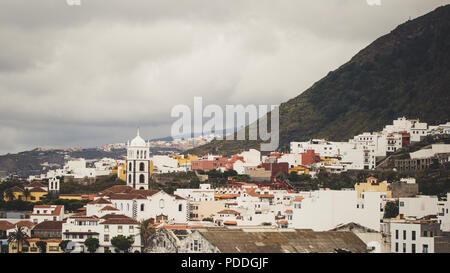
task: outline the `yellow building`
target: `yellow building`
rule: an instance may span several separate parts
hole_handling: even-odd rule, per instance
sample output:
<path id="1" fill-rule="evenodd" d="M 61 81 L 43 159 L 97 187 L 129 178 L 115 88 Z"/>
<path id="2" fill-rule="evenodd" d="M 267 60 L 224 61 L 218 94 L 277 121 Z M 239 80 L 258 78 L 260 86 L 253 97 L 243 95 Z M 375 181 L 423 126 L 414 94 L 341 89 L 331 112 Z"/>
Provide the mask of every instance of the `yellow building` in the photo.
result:
<path id="1" fill-rule="evenodd" d="M 359 198 L 361 197 L 361 193 L 366 192 L 385 192 L 387 198 L 392 198 L 392 192 L 390 189 L 390 184 L 386 181 L 379 183 L 375 177 L 369 177 L 365 183 L 356 183 L 355 185 L 355 189 L 357 192 L 358 199 Z"/>
<path id="2" fill-rule="evenodd" d="M 29 190 L 28 189 L 28 194 L 26 194 L 27 191 L 20 188 L 16 186 L 12 187 L 4 192 L 11 191 L 14 196 L 13 200 L 22 200 L 30 202 L 38 202 L 44 199 L 44 198 L 47 194 L 47 191 L 41 188 L 33 188 Z M 9 194 L 4 194 L 4 201 L 11 201 L 8 195 Z"/>
<path id="3" fill-rule="evenodd" d="M 47 243 L 46 248 L 46 253 L 63 253 L 63 252 L 59 246 L 59 243 L 63 240 L 59 239 L 48 239 L 30 238 L 32 239 L 28 239 L 28 244 L 25 243 L 24 245 L 20 244 L 21 253 L 40 253 L 40 250 L 36 243 L 39 241 L 43 241 Z M 9 245 L 9 253 L 18 253 L 17 244 L 17 242 L 11 242 Z"/>
<path id="4" fill-rule="evenodd" d="M 188 155 L 187 157 L 175 156 L 175 157 L 178 161 L 178 165 L 180 166 L 184 166 L 190 164 L 192 160 L 193 161 L 198 160 L 198 157 L 195 155 Z"/>
<path id="5" fill-rule="evenodd" d="M 309 173 L 309 169 L 305 167 L 301 166 L 296 166 L 294 167 L 289 169 L 289 174 L 292 173 L 298 173 L 296 174 L 301 175 L 305 174 L 308 175 Z"/>

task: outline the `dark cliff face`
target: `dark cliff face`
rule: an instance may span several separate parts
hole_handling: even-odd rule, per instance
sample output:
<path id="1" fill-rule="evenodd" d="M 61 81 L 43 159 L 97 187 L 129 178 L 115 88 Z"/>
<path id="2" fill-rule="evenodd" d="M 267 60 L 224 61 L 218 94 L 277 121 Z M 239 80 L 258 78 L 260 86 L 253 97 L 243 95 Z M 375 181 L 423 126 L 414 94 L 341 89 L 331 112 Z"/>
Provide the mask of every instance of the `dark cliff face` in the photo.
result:
<path id="1" fill-rule="evenodd" d="M 309 89 L 280 106 L 280 147 L 288 148 L 290 141 L 303 141 L 312 138 L 326 138 L 330 140 L 346 140 L 359 133 L 380 130 L 394 119 L 403 116 L 434 124 L 447 122 L 450 112 L 450 4 L 414 20 L 404 23 L 388 34 L 378 39 L 354 56 L 351 60 L 316 83 Z M 222 154 L 230 154 L 250 148 L 259 148 L 258 142 L 250 141 L 216 141 L 189 151 L 198 154 L 215 151 Z"/>

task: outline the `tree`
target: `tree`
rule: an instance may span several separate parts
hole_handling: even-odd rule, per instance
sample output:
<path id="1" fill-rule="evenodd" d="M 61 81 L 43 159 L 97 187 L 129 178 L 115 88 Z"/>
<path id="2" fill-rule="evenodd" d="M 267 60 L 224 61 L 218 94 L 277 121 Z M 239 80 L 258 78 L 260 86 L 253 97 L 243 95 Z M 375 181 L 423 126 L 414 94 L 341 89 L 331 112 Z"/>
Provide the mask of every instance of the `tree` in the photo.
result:
<path id="1" fill-rule="evenodd" d="M 122 251 L 123 251 L 127 253 L 134 242 L 134 240 L 133 236 L 130 236 L 126 237 L 122 235 L 119 235 L 111 239 L 112 246 L 113 245 L 119 252 Z"/>
<path id="2" fill-rule="evenodd" d="M 8 237 L 8 243 L 16 242 L 17 246 L 17 250 L 19 254 L 20 253 L 24 244 L 28 244 L 29 235 L 24 232 L 23 227 L 18 226 L 15 231 L 10 233 Z"/>
<path id="3" fill-rule="evenodd" d="M 87 238 L 84 242 L 84 244 L 87 248 L 90 253 L 95 253 L 97 249 L 98 249 L 100 245 L 99 244 L 99 240 L 96 238 L 94 238 L 90 237 L 92 238 Z"/>
<path id="4" fill-rule="evenodd" d="M 27 201 L 31 194 L 29 190 L 27 189 L 26 188 L 23 192 L 25 202 L 26 201 Z"/>
<path id="5" fill-rule="evenodd" d="M 40 253 L 44 253 L 46 252 L 47 244 L 45 241 L 38 241 L 37 243 L 36 241 L 36 246 L 40 249 Z"/>
<path id="6" fill-rule="evenodd" d="M 138 228 L 144 250 L 146 248 L 148 243 L 148 239 L 154 234 L 155 230 L 155 228 L 151 225 L 149 220 L 145 220 L 141 221 Z"/>
<path id="7" fill-rule="evenodd" d="M 384 218 L 395 218 L 399 214 L 399 210 L 398 201 L 394 202 L 387 202 L 385 206 L 384 213 Z"/>
<path id="8" fill-rule="evenodd" d="M 15 198 L 14 194 L 11 189 L 7 189 L 5 192 L 5 196 L 8 200 L 9 201 L 14 200 L 14 196 Z"/>
<path id="9" fill-rule="evenodd" d="M 67 248 L 67 246 L 70 241 L 71 240 L 64 240 L 60 242 L 59 245 L 59 246 L 63 252 L 65 252 Z"/>

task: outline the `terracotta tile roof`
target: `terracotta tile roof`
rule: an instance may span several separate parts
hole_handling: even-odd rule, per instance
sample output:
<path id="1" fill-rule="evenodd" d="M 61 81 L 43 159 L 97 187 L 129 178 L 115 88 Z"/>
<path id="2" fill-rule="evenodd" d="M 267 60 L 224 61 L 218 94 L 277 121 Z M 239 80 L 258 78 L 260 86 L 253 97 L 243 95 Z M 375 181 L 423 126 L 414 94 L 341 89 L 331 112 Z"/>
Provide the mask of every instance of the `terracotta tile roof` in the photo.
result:
<path id="1" fill-rule="evenodd" d="M 112 218 L 108 219 L 101 223 L 99 224 L 108 225 L 112 225 L 119 224 L 117 225 L 125 224 L 132 225 L 139 224 L 139 222 L 132 218 L 128 217 L 124 218 Z"/>
<path id="2" fill-rule="evenodd" d="M 217 213 L 220 214 L 227 214 L 240 215 L 240 213 L 234 210 L 223 210 Z"/>
<path id="3" fill-rule="evenodd" d="M 159 192 L 161 190 L 142 190 L 142 189 L 140 190 L 134 189 L 129 192 L 129 193 L 134 194 L 138 194 L 146 197 L 151 196 Z"/>
<path id="4" fill-rule="evenodd" d="M 235 221 L 226 221 L 225 220 L 224 225 L 237 225 L 237 222 Z"/>
<path id="5" fill-rule="evenodd" d="M 100 210 L 102 211 L 120 211 L 116 208 L 114 207 L 107 205 L 109 206 L 105 206 L 105 207 Z"/>
<path id="6" fill-rule="evenodd" d="M 9 222 L 4 220 L 0 220 L 0 230 L 4 231 L 8 230 L 13 229 L 15 228 L 15 224 L 14 226 L 13 224 Z"/>
<path id="7" fill-rule="evenodd" d="M 63 232 L 63 234 L 69 234 L 84 235 L 96 235 L 100 234 L 97 232 L 72 232 L 68 231 L 70 232 Z"/>
<path id="8" fill-rule="evenodd" d="M 85 211 L 88 209 L 86 207 L 82 207 L 77 210 L 79 211 Z"/>
<path id="9" fill-rule="evenodd" d="M 284 220 L 282 220 L 278 222 L 280 223 L 278 224 L 288 224 L 288 221 Z"/>
<path id="10" fill-rule="evenodd" d="M 30 221 L 24 220 L 18 222 L 17 221 L 16 226 L 22 227 L 26 227 L 31 228 L 35 226 L 35 224 Z"/>
<path id="11" fill-rule="evenodd" d="M 47 192 L 47 191 L 39 187 L 35 187 L 29 190 L 31 192 Z"/>
<path id="12" fill-rule="evenodd" d="M 117 186 L 113 186 L 99 193 L 100 196 L 114 193 L 127 193 L 133 190 L 135 190 L 131 187 L 126 185 L 115 185 Z"/>
<path id="13" fill-rule="evenodd" d="M 82 212 L 71 215 L 71 217 L 81 217 L 86 216 L 86 211 L 82 211 Z"/>
<path id="14" fill-rule="evenodd" d="M 61 239 L 47 239 L 35 238 L 31 238 L 26 241 L 31 242 L 44 241 L 48 243 L 50 242 L 59 243 L 63 240 Z"/>
<path id="15" fill-rule="evenodd" d="M 34 226 L 33 230 L 57 230 L 61 231 L 62 229 L 62 221 L 44 221 Z"/>
<path id="16" fill-rule="evenodd" d="M 27 187 L 33 187 L 31 188 L 38 187 L 46 187 L 45 185 L 37 181 L 34 182 L 26 186 Z"/>
<path id="17" fill-rule="evenodd" d="M 109 214 L 105 215 L 101 217 L 100 218 L 100 219 L 104 219 L 108 220 L 111 219 L 124 218 L 128 218 L 130 217 L 120 214 Z"/>
<path id="18" fill-rule="evenodd" d="M 95 200 L 88 203 L 89 204 L 112 204 L 111 202 L 103 198 L 99 198 Z"/>
<path id="19" fill-rule="evenodd" d="M 21 188 L 17 186 L 15 186 L 8 189 L 11 190 L 13 192 L 21 192 L 25 191 Z"/>
<path id="20" fill-rule="evenodd" d="M 293 213 L 293 210 L 289 209 L 285 210 L 285 213 Z"/>
<path id="21" fill-rule="evenodd" d="M 272 194 L 263 194 L 257 193 L 255 188 L 249 188 L 251 189 L 246 189 L 246 191 L 248 195 L 253 197 L 268 198 L 274 198 L 274 195 Z"/>
<path id="22" fill-rule="evenodd" d="M 170 195 L 176 198 L 174 199 L 181 200 L 186 200 L 186 199 L 177 195 L 174 194 Z"/>
<path id="23" fill-rule="evenodd" d="M 301 197 L 296 197 L 294 200 L 294 202 L 300 202 L 305 199 Z"/>
<path id="24" fill-rule="evenodd" d="M 146 199 L 146 196 L 142 195 L 142 194 L 124 193 L 114 193 L 109 196 L 111 200 L 127 200 L 142 199 Z"/>

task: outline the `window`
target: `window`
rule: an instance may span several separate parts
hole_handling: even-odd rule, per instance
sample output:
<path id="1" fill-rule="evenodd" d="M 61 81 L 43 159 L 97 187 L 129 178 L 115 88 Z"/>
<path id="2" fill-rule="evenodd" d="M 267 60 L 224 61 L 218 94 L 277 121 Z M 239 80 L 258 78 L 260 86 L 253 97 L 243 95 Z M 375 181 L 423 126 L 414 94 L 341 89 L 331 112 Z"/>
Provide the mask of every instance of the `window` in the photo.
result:
<path id="1" fill-rule="evenodd" d="M 399 237 L 399 232 L 397 229 L 395 232 L 395 239 L 398 239 Z"/>
<path id="2" fill-rule="evenodd" d="M 130 161 L 129 166 L 129 171 L 132 171 L 132 164 Z M 131 175 L 130 178 L 131 180 Z"/>
<path id="3" fill-rule="evenodd" d="M 122 233 L 122 227 L 120 224 L 118 227 L 118 232 L 121 233 Z"/>
<path id="4" fill-rule="evenodd" d="M 417 245 L 413 244 L 411 246 L 411 251 L 412 253 L 416 253 L 416 246 Z"/>
<path id="5" fill-rule="evenodd" d="M 144 211 L 144 204 L 141 204 L 140 206 L 140 210 L 143 211 Z"/>
<path id="6" fill-rule="evenodd" d="M 159 203 L 159 207 L 162 208 L 164 208 L 164 199 L 160 199 Z"/>
<path id="7" fill-rule="evenodd" d="M 406 240 L 406 230 L 404 230 L 403 233 L 403 239 Z"/>
<path id="8" fill-rule="evenodd" d="M 107 232 L 109 232 L 109 225 L 105 225 L 104 227 L 104 231 Z"/>
<path id="9" fill-rule="evenodd" d="M 104 235 L 104 240 L 105 242 L 109 242 L 109 235 L 107 234 Z"/>
<path id="10" fill-rule="evenodd" d="M 416 240 L 416 231 L 412 231 L 412 240 Z"/>
<path id="11" fill-rule="evenodd" d="M 129 231 L 130 233 L 134 233 L 134 226 L 130 225 L 132 226 L 129 226 Z"/>
<path id="12" fill-rule="evenodd" d="M 429 245 L 425 244 L 423 246 L 423 253 L 428 253 L 428 246 Z"/>
<path id="13" fill-rule="evenodd" d="M 395 252 L 398 252 L 398 243 L 395 243 Z"/>
<path id="14" fill-rule="evenodd" d="M 144 171 L 145 169 L 145 165 L 142 161 L 140 164 L 139 170 L 140 168 L 140 171 Z"/>
<path id="15" fill-rule="evenodd" d="M 403 253 L 406 253 L 406 243 L 403 243 Z"/>
<path id="16" fill-rule="evenodd" d="M 140 174 L 139 178 L 139 182 L 141 183 L 145 183 L 145 175 L 144 174 Z"/>
<path id="17" fill-rule="evenodd" d="M 179 204 L 178 210 L 181 211 L 182 211 L 182 204 Z"/>

